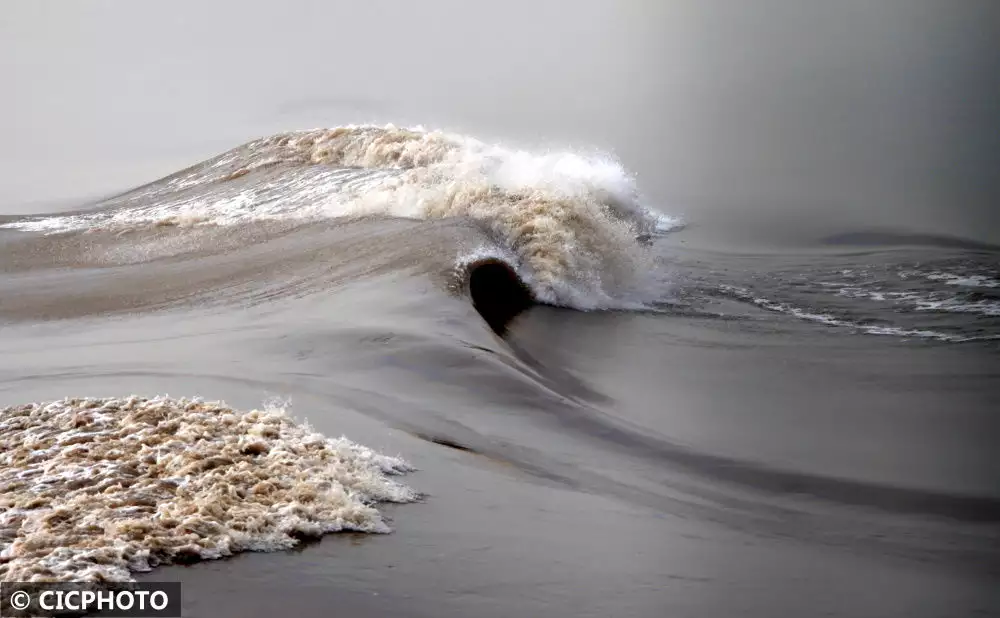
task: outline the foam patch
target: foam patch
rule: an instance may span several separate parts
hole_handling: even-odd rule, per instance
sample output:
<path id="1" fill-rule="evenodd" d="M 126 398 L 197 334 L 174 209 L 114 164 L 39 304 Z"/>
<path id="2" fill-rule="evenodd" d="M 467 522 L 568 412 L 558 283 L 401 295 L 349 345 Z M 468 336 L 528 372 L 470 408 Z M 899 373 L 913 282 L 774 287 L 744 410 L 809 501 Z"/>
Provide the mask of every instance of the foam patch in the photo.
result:
<path id="1" fill-rule="evenodd" d="M 330 439 L 293 420 L 280 406 L 240 413 L 221 403 L 194 399 L 132 397 L 100 399 L 76 398 L 0 409 L 0 581 L 133 581 L 132 574 L 170 563 L 222 558 L 243 551 L 271 551 L 291 548 L 305 538 L 340 531 L 383 533 L 390 531 L 375 505 L 379 502 L 413 502 L 418 496 L 413 490 L 388 478 L 413 469 L 402 459 L 385 456 L 343 438 Z"/>

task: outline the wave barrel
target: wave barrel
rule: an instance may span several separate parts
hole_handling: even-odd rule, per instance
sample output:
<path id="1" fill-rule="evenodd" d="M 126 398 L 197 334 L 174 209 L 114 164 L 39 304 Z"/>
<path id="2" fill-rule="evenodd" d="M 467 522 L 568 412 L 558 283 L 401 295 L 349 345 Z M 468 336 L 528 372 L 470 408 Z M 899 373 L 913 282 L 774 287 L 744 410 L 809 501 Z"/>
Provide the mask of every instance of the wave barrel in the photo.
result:
<path id="1" fill-rule="evenodd" d="M 536 303 L 531 292 L 515 271 L 502 260 L 488 259 L 472 263 L 467 268 L 467 288 L 474 307 L 496 334 L 500 336 L 505 335 L 510 322 L 521 313 Z"/>

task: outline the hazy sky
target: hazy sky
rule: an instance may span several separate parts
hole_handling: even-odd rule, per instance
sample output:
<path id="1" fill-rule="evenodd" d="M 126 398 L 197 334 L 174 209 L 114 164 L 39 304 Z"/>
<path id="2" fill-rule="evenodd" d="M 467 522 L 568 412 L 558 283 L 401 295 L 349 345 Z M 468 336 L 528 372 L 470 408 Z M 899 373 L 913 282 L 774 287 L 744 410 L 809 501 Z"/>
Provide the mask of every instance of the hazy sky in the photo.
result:
<path id="1" fill-rule="evenodd" d="M 648 197 L 663 209 L 706 224 L 737 221 L 748 229 L 814 220 L 846 228 L 885 225 L 1000 241 L 1000 4 L 995 0 L 706 1 L 514 0 L 496 4 L 453 1 L 116 2 L 1 0 L 0 81 L 4 86 L 0 104 L 0 212 L 26 212 L 73 204 L 151 180 L 265 133 L 367 121 L 447 128 L 515 143 L 590 146 L 613 150 L 637 176 Z"/>

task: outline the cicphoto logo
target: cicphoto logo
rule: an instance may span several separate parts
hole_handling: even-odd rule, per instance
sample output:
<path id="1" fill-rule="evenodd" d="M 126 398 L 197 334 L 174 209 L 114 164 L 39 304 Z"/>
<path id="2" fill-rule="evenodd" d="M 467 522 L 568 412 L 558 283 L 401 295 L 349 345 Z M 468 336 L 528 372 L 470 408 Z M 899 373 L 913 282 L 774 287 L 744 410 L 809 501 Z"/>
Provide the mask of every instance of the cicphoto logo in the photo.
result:
<path id="1" fill-rule="evenodd" d="M 156 582 L 87 584 L 83 583 L 20 583 L 2 582 L 0 586 L 0 618 L 18 618 L 70 613 L 104 617 L 138 618 L 147 617 L 177 618 L 181 616 L 181 591 L 179 583 Z"/>

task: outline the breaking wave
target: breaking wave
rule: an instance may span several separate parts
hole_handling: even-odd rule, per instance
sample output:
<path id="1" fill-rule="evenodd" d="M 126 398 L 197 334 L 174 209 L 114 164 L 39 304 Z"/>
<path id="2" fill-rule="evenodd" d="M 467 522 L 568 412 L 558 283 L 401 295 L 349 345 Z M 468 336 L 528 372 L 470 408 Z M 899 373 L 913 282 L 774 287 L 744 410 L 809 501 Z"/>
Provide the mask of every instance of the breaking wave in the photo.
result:
<path id="1" fill-rule="evenodd" d="M 336 531 L 389 532 L 374 502 L 411 502 L 418 497 L 412 490 L 387 478 L 413 469 L 401 459 L 381 455 L 345 439 L 330 439 L 291 419 L 279 406 L 243 413 L 216 402 L 160 397 L 149 399 L 134 397 L 116 399 L 67 399 L 0 409 L 0 581 L 131 581 L 133 572 L 147 571 L 161 564 L 227 557 L 241 551 L 270 551 L 291 548 L 302 539 Z"/>
<path id="2" fill-rule="evenodd" d="M 619 307 L 648 266 L 642 240 L 677 228 L 680 222 L 643 206 L 633 177 L 611 156 L 558 152 L 536 153 L 487 144 L 469 137 L 444 132 L 363 125 L 285 133 L 255 140 L 196 166 L 103 203 L 97 211 L 11 222 L 6 227 L 50 233 L 107 228 L 133 228 L 147 226 L 230 225 L 257 220 L 308 220 L 379 215 L 423 219 L 461 217 L 479 223 L 493 244 L 482 250 L 502 253 L 539 301 L 583 309 Z"/>

